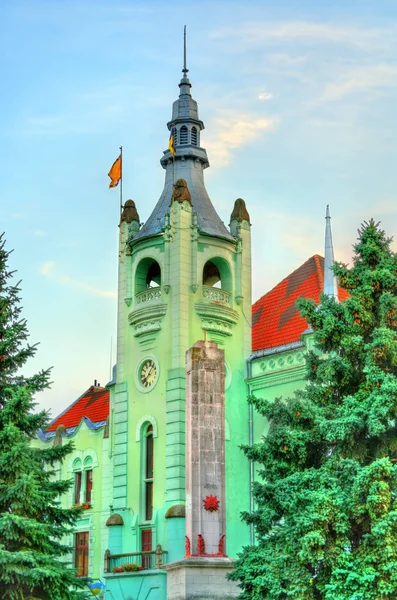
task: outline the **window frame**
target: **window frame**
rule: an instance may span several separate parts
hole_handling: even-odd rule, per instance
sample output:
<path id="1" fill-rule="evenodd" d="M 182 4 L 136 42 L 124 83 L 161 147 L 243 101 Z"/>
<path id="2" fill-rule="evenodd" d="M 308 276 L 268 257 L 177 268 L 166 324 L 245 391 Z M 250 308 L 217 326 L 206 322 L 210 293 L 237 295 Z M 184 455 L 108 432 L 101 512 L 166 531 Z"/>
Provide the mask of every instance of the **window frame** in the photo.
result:
<path id="1" fill-rule="evenodd" d="M 76 577 L 87 577 L 89 568 L 89 531 L 82 531 L 74 533 L 74 567 L 76 570 Z M 79 536 L 84 536 L 83 539 L 85 541 L 79 543 Z M 80 566 L 80 558 L 82 558 L 82 563 Z"/>
<path id="2" fill-rule="evenodd" d="M 93 480 L 93 468 L 89 468 L 84 470 L 85 476 L 84 475 L 85 483 L 85 489 L 84 491 L 85 503 L 90 504 L 92 503 Z"/>
<path id="3" fill-rule="evenodd" d="M 76 459 L 73 464 L 74 483 L 73 492 L 73 506 L 90 505 L 86 508 L 90 508 L 93 502 L 93 492 L 94 488 L 93 483 L 93 461 L 91 456 L 87 456 L 82 464 L 81 459 Z"/>
<path id="4" fill-rule="evenodd" d="M 154 433 L 152 423 L 147 423 L 142 430 L 142 438 L 141 443 L 142 459 L 141 470 L 142 476 L 141 480 L 142 484 L 142 512 L 144 516 L 143 522 L 147 523 L 152 521 L 153 515 L 153 504 L 154 482 Z"/>
<path id="5" fill-rule="evenodd" d="M 79 506 L 82 493 L 82 470 L 78 470 L 80 471 L 75 471 L 74 476 L 74 504 Z"/>

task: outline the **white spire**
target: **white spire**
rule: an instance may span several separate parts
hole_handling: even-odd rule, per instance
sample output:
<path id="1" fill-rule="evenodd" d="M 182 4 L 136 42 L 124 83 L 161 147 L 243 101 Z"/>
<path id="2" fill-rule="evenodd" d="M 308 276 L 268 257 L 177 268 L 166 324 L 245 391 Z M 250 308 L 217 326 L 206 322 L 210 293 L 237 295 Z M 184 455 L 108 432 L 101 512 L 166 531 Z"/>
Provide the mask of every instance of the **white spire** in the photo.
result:
<path id="1" fill-rule="evenodd" d="M 335 261 L 334 256 L 331 227 L 331 220 L 329 208 L 329 205 L 327 205 L 326 211 L 325 244 L 324 269 L 324 294 L 328 296 L 333 297 L 338 301 L 338 289 L 336 277 L 333 272 L 332 267 Z"/>

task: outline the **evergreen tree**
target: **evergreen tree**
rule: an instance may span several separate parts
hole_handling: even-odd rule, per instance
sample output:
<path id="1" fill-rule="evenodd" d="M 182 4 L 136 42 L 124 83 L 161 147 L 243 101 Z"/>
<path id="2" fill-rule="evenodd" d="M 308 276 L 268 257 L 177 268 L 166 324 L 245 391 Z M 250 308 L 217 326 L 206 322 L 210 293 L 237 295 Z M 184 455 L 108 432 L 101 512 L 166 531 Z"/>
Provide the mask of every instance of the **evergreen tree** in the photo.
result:
<path id="1" fill-rule="evenodd" d="M 351 268 L 339 263 L 333 267 L 341 285 L 351 296 L 340 305 L 332 298 L 322 297 L 319 307 L 311 300 L 300 300 L 299 308 L 314 330 L 315 349 L 307 357 L 308 385 L 287 400 L 277 399 L 273 402 L 252 398 L 255 408 L 269 420 L 269 432 L 265 440 L 243 450 L 259 467 L 260 480 L 254 484 L 255 512 L 243 516 L 247 523 L 254 523 L 258 545 L 243 549 L 231 578 L 241 582 L 243 600 L 267 599 L 386 600 L 397 598 L 397 255 L 392 252 L 384 232 L 371 220 L 360 228 Z"/>
<path id="2" fill-rule="evenodd" d="M 71 550 L 62 543 L 62 538 L 71 532 L 80 512 L 70 509 L 61 509 L 59 498 L 69 489 L 70 481 L 55 480 L 55 467 L 72 449 L 71 444 L 44 449 L 31 448 L 31 443 L 38 429 L 48 426 L 48 417 L 45 411 L 34 413 L 34 395 L 49 386 L 49 369 L 27 378 L 19 374 L 19 370 L 36 351 L 36 346 L 27 345 L 28 332 L 26 322 L 22 319 L 18 285 L 12 285 L 13 273 L 8 270 L 8 257 L 3 236 L 0 236 L 0 598 L 7 600 L 33 600 L 37 599 L 54 600 L 71 600 L 84 597 L 85 593 L 76 591 L 84 586 L 84 582 L 75 578 L 75 572 L 62 562 L 62 557 Z"/>

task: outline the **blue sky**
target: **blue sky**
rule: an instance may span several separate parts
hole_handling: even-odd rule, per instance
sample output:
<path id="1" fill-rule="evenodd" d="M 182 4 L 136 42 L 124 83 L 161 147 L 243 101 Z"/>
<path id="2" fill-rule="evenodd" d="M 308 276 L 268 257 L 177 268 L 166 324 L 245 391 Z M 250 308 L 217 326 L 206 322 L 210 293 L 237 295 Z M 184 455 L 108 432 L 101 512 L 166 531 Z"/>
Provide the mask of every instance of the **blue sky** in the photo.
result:
<path id="1" fill-rule="evenodd" d="M 177 97 L 182 64 L 183 24 L 188 26 L 188 71 L 205 129 L 200 140 L 208 152 L 211 168 L 206 171 L 207 190 L 224 222 L 228 223 L 235 198 L 244 197 L 251 215 L 253 243 L 253 297 L 257 299 L 314 253 L 323 253 L 325 206 L 330 203 L 336 259 L 349 261 L 359 223 L 374 216 L 391 236 L 397 231 L 397 126 L 397 1 L 316 1 L 180 2 L 87 0 L 3 1 L 0 40 L 3 85 L 0 97 L 0 195 L 0 229 L 5 231 L 8 248 L 15 248 L 9 262 L 22 280 L 22 298 L 32 342 L 41 342 L 36 357 L 27 367 L 28 372 L 53 365 L 53 387 L 37 399 L 55 415 L 80 395 L 96 378 L 104 385 L 109 379 L 111 336 L 115 344 L 119 190 L 108 190 L 108 171 L 123 144 L 125 198 L 135 199 L 142 221 L 146 221 L 162 190 L 164 173 L 158 161 L 167 145 L 171 104 Z"/>

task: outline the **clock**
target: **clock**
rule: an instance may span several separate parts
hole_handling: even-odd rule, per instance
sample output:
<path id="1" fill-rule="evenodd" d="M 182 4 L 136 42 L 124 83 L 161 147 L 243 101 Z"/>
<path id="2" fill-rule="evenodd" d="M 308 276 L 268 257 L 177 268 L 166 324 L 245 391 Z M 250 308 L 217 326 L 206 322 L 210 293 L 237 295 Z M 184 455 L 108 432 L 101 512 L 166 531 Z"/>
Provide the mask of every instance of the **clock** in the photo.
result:
<path id="1" fill-rule="evenodd" d="M 141 361 L 138 366 L 136 375 L 137 385 L 141 390 L 141 391 L 148 392 L 153 388 L 156 383 L 158 378 L 159 368 L 157 360 L 153 357 L 147 357 Z"/>

